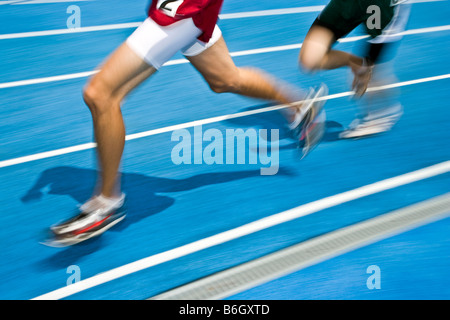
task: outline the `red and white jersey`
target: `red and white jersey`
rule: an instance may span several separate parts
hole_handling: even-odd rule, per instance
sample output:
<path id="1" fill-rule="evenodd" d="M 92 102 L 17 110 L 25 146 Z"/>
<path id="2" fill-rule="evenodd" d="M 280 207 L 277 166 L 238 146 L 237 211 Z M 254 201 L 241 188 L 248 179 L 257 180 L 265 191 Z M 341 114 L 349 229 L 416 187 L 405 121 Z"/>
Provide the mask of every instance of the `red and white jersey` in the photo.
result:
<path id="1" fill-rule="evenodd" d="M 203 31 L 203 34 L 198 37 L 198 39 L 204 42 L 208 42 L 212 34 L 218 19 L 218 16 L 222 6 L 223 0 L 153 0 L 149 9 L 149 17 L 162 26 L 166 26 L 183 19 L 192 18 L 196 27 Z"/>

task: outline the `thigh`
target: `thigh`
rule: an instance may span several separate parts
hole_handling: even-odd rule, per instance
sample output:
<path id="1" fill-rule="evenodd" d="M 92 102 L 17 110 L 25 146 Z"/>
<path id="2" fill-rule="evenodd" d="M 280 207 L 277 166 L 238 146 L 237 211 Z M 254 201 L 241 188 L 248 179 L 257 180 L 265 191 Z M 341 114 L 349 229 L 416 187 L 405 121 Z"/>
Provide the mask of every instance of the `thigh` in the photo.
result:
<path id="1" fill-rule="evenodd" d="M 209 83 L 215 83 L 222 82 L 223 79 L 228 79 L 233 78 L 238 70 L 231 57 L 225 42 L 221 35 L 220 38 L 211 46 L 195 56 L 186 56 L 186 57 L 205 79 Z"/>
<path id="2" fill-rule="evenodd" d="M 149 17 L 144 22 L 126 41 L 127 45 L 139 56 L 150 65 L 152 65 L 155 69 L 159 69 L 166 62 L 176 53 L 186 47 L 191 45 L 196 42 L 198 37 L 202 34 L 201 30 L 195 26 L 192 18 L 183 19 L 166 26 L 159 25 Z"/>
<path id="3" fill-rule="evenodd" d="M 322 56 L 326 54 L 330 49 L 334 43 L 335 39 L 334 32 L 328 28 L 317 24 L 313 24 L 309 30 L 302 44 L 301 51 L 303 53 L 309 52 L 318 56 Z"/>
<path id="4" fill-rule="evenodd" d="M 124 43 L 116 49 L 99 68 L 99 72 L 94 75 L 90 80 L 87 87 L 103 94 L 107 99 L 112 98 L 122 100 L 130 91 L 156 71 L 156 69 L 149 65 Z"/>
<path id="5" fill-rule="evenodd" d="M 179 50 L 195 42 L 198 36 L 201 32 L 193 23 L 192 19 L 184 19 L 168 26 L 161 26 L 149 18 L 128 37 L 128 38 L 106 61 L 101 68 L 99 73 L 93 77 L 90 85 L 103 90 L 119 100 L 123 99 L 127 94 L 157 70 Z"/>
<path id="6" fill-rule="evenodd" d="M 318 16 L 309 30 L 303 42 L 299 57 L 301 64 L 308 69 L 314 69 L 318 67 L 335 42 L 349 33 L 361 23 L 362 17 L 360 13 L 360 7 L 358 1 L 350 0 L 331 0 Z"/>

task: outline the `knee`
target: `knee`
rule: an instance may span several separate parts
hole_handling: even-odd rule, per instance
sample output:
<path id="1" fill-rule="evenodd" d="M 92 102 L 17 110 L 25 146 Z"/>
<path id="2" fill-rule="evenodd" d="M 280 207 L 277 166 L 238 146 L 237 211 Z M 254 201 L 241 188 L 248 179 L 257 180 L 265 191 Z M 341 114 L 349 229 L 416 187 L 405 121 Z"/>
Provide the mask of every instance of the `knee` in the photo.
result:
<path id="1" fill-rule="evenodd" d="M 114 101 L 113 96 L 109 90 L 104 86 L 94 79 L 89 82 L 83 90 L 83 97 L 84 101 L 90 110 L 93 116 L 101 114 L 106 112 L 112 109 L 114 105 Z"/>
<path id="2" fill-rule="evenodd" d="M 95 107 L 95 103 L 97 99 L 97 90 L 89 84 L 83 89 L 83 99 L 85 103 L 91 110 Z"/>
<path id="3" fill-rule="evenodd" d="M 301 50 L 299 57 L 299 65 L 302 70 L 306 72 L 313 72 L 318 69 L 320 68 L 321 62 L 320 58 L 316 57 L 318 56 L 310 53 L 305 50 Z"/>

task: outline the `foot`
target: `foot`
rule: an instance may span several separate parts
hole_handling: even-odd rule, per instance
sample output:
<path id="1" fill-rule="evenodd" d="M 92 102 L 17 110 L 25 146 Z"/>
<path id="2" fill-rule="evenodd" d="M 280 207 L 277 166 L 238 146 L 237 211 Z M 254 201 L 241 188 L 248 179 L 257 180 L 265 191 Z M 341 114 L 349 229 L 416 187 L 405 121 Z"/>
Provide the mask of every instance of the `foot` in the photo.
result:
<path id="1" fill-rule="evenodd" d="M 289 126 L 293 135 L 298 140 L 298 145 L 301 150 L 302 154 L 301 158 L 303 159 L 321 140 L 323 136 L 325 127 L 325 112 L 323 108 L 325 101 L 320 99 L 328 94 L 328 88 L 322 84 L 317 90 L 311 90 L 301 106 L 301 116 L 297 117 L 295 121 Z"/>
<path id="2" fill-rule="evenodd" d="M 118 199 L 107 199 L 102 196 L 97 196 L 91 199 L 80 207 L 80 213 L 76 216 L 66 221 L 51 227 L 52 238 L 44 244 L 52 246 L 67 246 L 76 244 L 101 234 L 125 218 L 126 213 L 125 206 L 125 196 L 123 193 Z"/>
<path id="3" fill-rule="evenodd" d="M 369 136 L 389 131 L 398 121 L 402 114 L 402 111 L 381 117 L 374 118 L 370 119 L 366 117 L 367 118 L 358 118 L 353 121 L 350 125 L 348 129 L 340 133 L 339 137 L 342 139 L 360 138 Z"/>

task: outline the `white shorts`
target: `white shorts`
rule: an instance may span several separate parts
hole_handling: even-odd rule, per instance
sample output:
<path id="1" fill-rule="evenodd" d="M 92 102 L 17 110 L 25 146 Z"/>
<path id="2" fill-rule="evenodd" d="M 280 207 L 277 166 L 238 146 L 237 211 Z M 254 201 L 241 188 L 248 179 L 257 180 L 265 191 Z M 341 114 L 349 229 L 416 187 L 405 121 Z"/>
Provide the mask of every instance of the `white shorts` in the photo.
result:
<path id="1" fill-rule="evenodd" d="M 212 36 L 208 43 L 203 42 L 197 39 L 203 32 L 194 25 L 192 18 L 184 19 L 167 26 L 161 26 L 148 17 L 126 40 L 127 45 L 139 56 L 147 63 L 158 69 L 174 55 L 179 51 L 186 56 L 196 56 L 211 46 L 220 39 L 222 33 L 218 26 L 216 25 Z"/>

